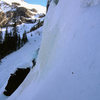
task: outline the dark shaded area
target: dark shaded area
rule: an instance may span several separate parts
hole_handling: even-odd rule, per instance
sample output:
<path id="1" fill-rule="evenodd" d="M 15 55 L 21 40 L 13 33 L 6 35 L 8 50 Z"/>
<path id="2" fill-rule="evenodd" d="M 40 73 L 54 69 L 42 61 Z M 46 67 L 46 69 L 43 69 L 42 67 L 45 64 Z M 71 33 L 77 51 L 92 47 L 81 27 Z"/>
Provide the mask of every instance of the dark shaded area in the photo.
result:
<path id="1" fill-rule="evenodd" d="M 44 21 L 41 21 L 41 23 L 39 19 L 39 22 L 30 29 L 30 33 L 31 32 L 41 27 L 42 25 L 43 27 Z"/>
<path id="2" fill-rule="evenodd" d="M 37 13 L 37 10 L 34 8 L 29 10 L 32 10 L 30 11 Z"/>
<path id="3" fill-rule="evenodd" d="M 32 62 L 33 64 L 32 69 L 36 64 L 36 59 L 33 59 Z"/>
<path id="4" fill-rule="evenodd" d="M 46 8 L 46 12 L 48 12 L 49 7 L 52 0 L 48 0 L 47 3 Z"/>
<path id="5" fill-rule="evenodd" d="M 60 0 L 54 0 L 54 3 L 57 5 L 59 1 Z"/>
<path id="6" fill-rule="evenodd" d="M 14 74 L 11 74 L 10 78 L 9 78 L 7 86 L 5 87 L 5 91 L 3 93 L 4 95 L 9 96 L 16 90 L 23 81 L 30 71 L 30 68 L 25 68 L 27 69 L 23 68 L 18 68 Z"/>
<path id="7" fill-rule="evenodd" d="M 12 2 L 12 5 L 15 6 L 20 6 L 20 3 L 14 2 Z"/>
<path id="8" fill-rule="evenodd" d="M 26 31 L 24 31 L 23 36 L 21 39 L 20 34 L 16 34 L 18 33 L 18 29 L 15 21 L 15 24 L 13 26 L 13 31 L 12 32 L 8 32 L 8 27 L 6 27 L 6 30 L 5 35 L 3 40 L 3 34 L 1 30 L 0 33 L 0 60 L 9 54 L 19 49 L 23 46 L 24 46 L 25 43 L 28 42 L 27 36 L 26 33 L 27 35 Z"/>
<path id="9" fill-rule="evenodd" d="M 24 7 L 17 7 L 16 11 L 14 13 L 14 17 L 23 16 L 29 18 L 33 15 L 29 10 Z"/>
<path id="10" fill-rule="evenodd" d="M 7 22 L 6 14 L 5 13 L 1 11 L 0 14 L 0 27 L 6 26 L 5 25 Z"/>

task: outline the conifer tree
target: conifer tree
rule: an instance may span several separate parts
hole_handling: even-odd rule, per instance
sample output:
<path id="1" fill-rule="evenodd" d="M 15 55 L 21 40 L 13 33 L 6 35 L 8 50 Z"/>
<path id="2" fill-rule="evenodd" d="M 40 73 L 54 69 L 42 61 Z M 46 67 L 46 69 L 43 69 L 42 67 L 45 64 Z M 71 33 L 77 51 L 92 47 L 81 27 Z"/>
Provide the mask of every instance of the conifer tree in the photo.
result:
<path id="1" fill-rule="evenodd" d="M 21 42 L 20 33 L 18 36 L 18 50 L 21 46 Z"/>
<path id="2" fill-rule="evenodd" d="M 14 38 L 11 31 L 10 30 L 9 37 L 9 46 L 11 53 L 14 49 L 13 42 L 14 39 L 12 38 Z"/>
<path id="3" fill-rule="evenodd" d="M 3 39 L 2 34 L 1 28 L 0 30 L 0 44 L 1 44 Z"/>
<path id="4" fill-rule="evenodd" d="M 9 53 L 9 37 L 8 28 L 6 27 L 5 35 L 3 43 L 3 47 L 4 51 L 3 49 L 3 55 L 5 55 Z"/>
<path id="5" fill-rule="evenodd" d="M 2 40 L 3 40 L 2 37 L 2 32 L 0 28 L 0 62 L 1 64 L 2 52 L 2 45 L 3 47 Z"/>
<path id="6" fill-rule="evenodd" d="M 16 21 L 15 20 L 13 27 L 13 41 L 14 45 L 13 43 L 14 49 L 15 50 L 17 50 L 18 46 L 17 48 L 18 42 L 18 37 L 17 33 L 18 35 L 18 30 Z"/>
<path id="7" fill-rule="evenodd" d="M 22 39 L 22 43 L 24 44 L 29 40 L 27 38 L 26 31 L 24 31 Z"/>

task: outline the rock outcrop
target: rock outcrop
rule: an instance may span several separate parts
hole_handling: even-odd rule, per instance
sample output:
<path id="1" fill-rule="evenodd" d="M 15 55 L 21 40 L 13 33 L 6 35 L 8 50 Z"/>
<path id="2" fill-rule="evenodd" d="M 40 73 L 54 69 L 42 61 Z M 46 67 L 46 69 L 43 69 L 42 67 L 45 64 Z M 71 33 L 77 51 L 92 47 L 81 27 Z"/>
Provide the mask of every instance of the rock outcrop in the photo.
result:
<path id="1" fill-rule="evenodd" d="M 9 79 L 6 87 L 5 86 L 5 90 L 4 93 L 3 91 L 4 95 L 9 96 L 16 90 L 23 81 L 27 75 L 30 71 L 30 68 L 25 68 L 27 69 L 23 68 L 18 68 L 14 74 L 11 74 L 11 75 Z"/>

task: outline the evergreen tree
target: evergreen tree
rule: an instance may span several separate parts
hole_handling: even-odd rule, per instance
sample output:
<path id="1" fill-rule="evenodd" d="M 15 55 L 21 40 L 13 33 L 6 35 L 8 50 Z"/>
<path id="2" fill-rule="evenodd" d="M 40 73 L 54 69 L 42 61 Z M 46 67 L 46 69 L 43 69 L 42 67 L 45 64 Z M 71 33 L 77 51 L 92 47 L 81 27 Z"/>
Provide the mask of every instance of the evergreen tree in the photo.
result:
<path id="1" fill-rule="evenodd" d="M 29 40 L 27 38 L 26 31 L 24 31 L 22 39 L 22 43 L 24 44 Z"/>
<path id="2" fill-rule="evenodd" d="M 0 31 L 0 60 L 7 55 L 18 49 L 22 46 L 28 41 L 26 33 L 26 32 L 25 30 L 22 38 L 21 40 L 20 35 L 20 33 L 18 36 L 18 30 L 16 22 L 16 19 L 14 19 L 13 29 L 11 33 L 11 30 L 9 34 L 8 31 L 8 27 L 6 27 L 6 29 L 4 39 L 2 37 L 2 31 Z"/>
<path id="3" fill-rule="evenodd" d="M 8 31 L 8 27 L 6 27 L 6 29 L 4 39 L 2 37 L 2 31 L 0 31 L 0 60 L 7 55 L 18 49 L 22 46 L 21 43 L 22 45 L 22 40 L 21 39 L 19 34 L 18 36 L 18 30 L 17 26 L 16 19 L 14 19 L 13 29 L 11 33 L 11 30 L 9 34 Z M 23 43 L 24 45 L 27 41 L 26 31 L 25 33 L 24 31 L 23 39 Z"/>
<path id="4" fill-rule="evenodd" d="M 3 54 L 4 56 L 9 53 L 9 37 L 8 28 L 6 28 L 5 35 L 3 43 Z"/>
<path id="5" fill-rule="evenodd" d="M 13 45 L 14 38 L 11 31 L 10 30 L 9 37 L 9 47 L 11 52 L 15 51 L 14 50 L 14 43 Z"/>
<path id="6" fill-rule="evenodd" d="M 0 28 L 0 62 L 1 64 L 2 52 L 2 48 L 3 44 L 2 43 L 3 39 L 2 36 L 2 32 Z"/>
<path id="7" fill-rule="evenodd" d="M 0 30 L 0 44 L 1 44 L 3 39 L 2 34 L 1 28 Z"/>
<path id="8" fill-rule="evenodd" d="M 18 36 L 18 50 L 21 46 L 21 42 L 20 33 Z"/>
<path id="9" fill-rule="evenodd" d="M 18 35 L 18 30 L 17 25 L 15 20 L 13 27 L 13 42 L 14 50 L 17 50 L 18 48 L 18 36 L 17 33 Z"/>

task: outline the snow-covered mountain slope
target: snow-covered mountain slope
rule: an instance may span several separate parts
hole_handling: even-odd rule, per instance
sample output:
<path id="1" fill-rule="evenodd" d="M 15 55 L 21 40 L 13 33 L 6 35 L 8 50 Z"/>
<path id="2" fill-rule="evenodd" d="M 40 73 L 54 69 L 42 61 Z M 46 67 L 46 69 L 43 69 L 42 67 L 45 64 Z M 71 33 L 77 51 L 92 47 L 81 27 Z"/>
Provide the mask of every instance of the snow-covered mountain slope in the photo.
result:
<path id="1" fill-rule="evenodd" d="M 34 23 L 40 19 L 42 18 L 43 19 L 45 15 L 46 11 L 46 8 L 43 6 L 39 5 L 35 5 L 29 4 L 25 2 L 22 0 L 12 0 L 14 1 L 10 0 L 0 0 L 0 27 L 13 26 L 14 20 L 16 17 L 17 25 L 21 25 L 22 23 L 26 23 L 31 24 L 29 23 Z"/>
<path id="2" fill-rule="evenodd" d="M 4 89 L 7 83 L 10 76 L 10 74 L 15 72 L 17 68 L 25 68 L 30 67 L 31 69 L 32 65 L 32 61 L 34 58 L 35 60 L 38 54 L 37 54 L 38 52 L 37 51 L 40 47 L 41 39 L 42 33 L 41 35 L 42 31 L 42 27 L 36 30 L 37 31 L 32 32 L 27 35 L 28 39 L 28 41 L 22 48 L 11 54 L 7 56 L 3 59 L 2 58 L 2 63 L 0 63 L 0 77 L 1 75 L 0 80 L 0 100 L 3 100 L 7 98 L 1 94 L 4 92 Z"/>
<path id="3" fill-rule="evenodd" d="M 0 100 L 2 99 L 3 100 L 7 98 L 3 95 L 2 94 L 4 91 L 5 86 L 6 86 L 11 73 L 14 73 L 17 68 L 33 67 L 32 66 L 32 61 L 37 55 L 37 51 L 39 50 L 41 38 L 42 29 L 41 25 L 42 26 L 44 21 L 45 13 L 46 8 L 42 6 L 38 5 L 32 5 L 27 3 L 22 0 L 12 0 L 14 1 L 8 0 L 0 0 L 0 31 L 2 31 L 3 35 L 3 39 L 5 35 L 6 28 L 8 29 L 8 33 L 13 32 L 13 27 L 14 21 L 12 20 L 16 19 L 17 27 L 16 25 L 17 29 L 18 35 L 19 33 L 22 38 L 24 32 L 26 32 L 28 37 L 28 42 L 25 46 L 13 53 L 4 58 L 0 63 L 0 69 L 1 67 L 0 76 Z M 2 30 L 1 28 L 2 26 Z"/>
<path id="4" fill-rule="evenodd" d="M 100 0 L 52 0 L 51 5 L 49 8 L 48 14 L 47 14 L 44 26 L 43 37 L 41 46 L 39 54 L 37 61 L 37 64 L 34 69 L 32 69 L 26 79 L 18 89 L 7 100 L 100 100 L 100 78 L 99 80 L 100 74 L 100 42 Z"/>
<path id="5" fill-rule="evenodd" d="M 4 5 L 1 7 L 1 10 L 5 11 L 6 13 L 7 9 L 6 11 L 4 10 L 8 8 L 6 8 L 8 3 L 9 7 L 11 7 L 13 5 L 14 7 L 14 3 L 18 6 L 28 8 L 26 9 L 30 9 L 35 8 L 36 9 L 38 13 L 45 13 L 46 11 L 45 7 L 40 5 L 35 5 L 29 4 L 25 2 L 23 1 L 25 0 L 12 0 L 14 1 L 10 0 L 0 0 L 0 3 Z M 3 4 L 6 3 L 6 5 Z"/>

